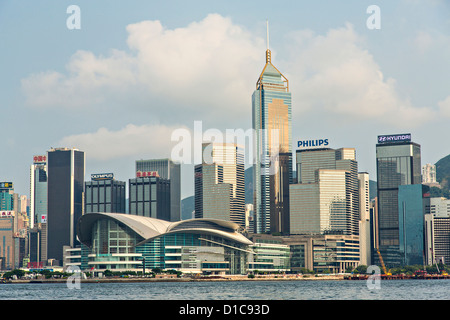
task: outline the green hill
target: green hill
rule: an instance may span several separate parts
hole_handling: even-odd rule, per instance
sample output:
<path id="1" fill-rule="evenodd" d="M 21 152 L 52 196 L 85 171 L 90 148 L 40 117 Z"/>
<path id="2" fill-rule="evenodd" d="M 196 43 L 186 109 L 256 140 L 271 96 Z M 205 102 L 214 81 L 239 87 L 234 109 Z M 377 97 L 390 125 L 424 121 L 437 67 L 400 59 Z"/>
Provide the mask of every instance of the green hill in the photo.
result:
<path id="1" fill-rule="evenodd" d="M 441 159 L 435 164 L 436 166 L 436 177 L 437 181 L 441 184 L 442 188 L 448 190 L 450 186 L 450 155 L 447 156 Z"/>

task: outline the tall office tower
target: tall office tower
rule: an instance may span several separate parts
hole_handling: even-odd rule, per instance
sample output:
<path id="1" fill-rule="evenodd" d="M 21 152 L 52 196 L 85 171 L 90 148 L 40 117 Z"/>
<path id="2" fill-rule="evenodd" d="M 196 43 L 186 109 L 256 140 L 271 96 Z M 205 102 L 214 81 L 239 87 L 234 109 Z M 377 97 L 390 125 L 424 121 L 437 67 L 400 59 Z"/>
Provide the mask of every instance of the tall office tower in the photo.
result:
<path id="1" fill-rule="evenodd" d="M 122 181 L 118 181 L 114 179 L 114 174 L 110 173 L 103 174 L 91 174 L 91 181 L 87 181 L 85 184 L 85 213 L 101 212 L 122 213 L 126 213 L 126 206 L 125 202 L 126 198 L 125 194 L 126 192 L 126 183 Z"/>
<path id="2" fill-rule="evenodd" d="M 321 149 L 297 150 L 297 166 L 298 184 L 290 184 L 290 234 L 340 234 L 354 236 L 359 236 L 359 202 L 358 173 L 355 149 L 351 148 L 332 149 L 327 148 Z"/>
<path id="3" fill-rule="evenodd" d="M 399 249 L 402 265 L 423 265 L 425 261 L 424 256 L 425 249 L 424 246 L 424 214 L 425 208 L 424 197 L 429 191 L 429 187 L 421 184 L 416 184 L 412 185 L 399 185 L 398 190 L 398 206 L 399 210 L 398 214 L 399 218 Z"/>
<path id="4" fill-rule="evenodd" d="M 28 236 L 28 250 L 30 262 L 29 267 L 32 268 L 41 268 L 45 265 L 45 261 L 47 261 L 47 247 L 46 224 L 44 223 L 36 223 L 34 227 L 30 229 Z"/>
<path id="5" fill-rule="evenodd" d="M 11 210 L 6 211 L 0 210 L 0 270 L 14 269 L 15 263 L 15 253 L 16 249 L 14 233 L 16 231 L 14 227 L 15 223 L 15 212 Z"/>
<path id="6" fill-rule="evenodd" d="M 370 211 L 371 236 L 371 250 L 372 254 L 371 259 L 371 264 L 375 264 L 374 255 L 377 255 L 376 249 L 377 250 L 379 246 L 379 239 L 378 212 L 378 198 L 376 197 L 371 200 Z"/>
<path id="7" fill-rule="evenodd" d="M 136 160 L 136 172 L 140 171 L 143 172 L 151 172 L 156 171 L 161 178 L 170 180 L 170 189 L 171 209 L 169 221 L 177 221 L 181 220 L 181 167 L 179 163 L 175 163 L 170 159 L 152 159 L 148 160 Z"/>
<path id="8" fill-rule="evenodd" d="M 13 183 L 11 182 L 0 182 L 0 210 L 5 211 L 13 211 L 14 209 L 14 194 Z"/>
<path id="9" fill-rule="evenodd" d="M 33 163 L 30 169 L 30 228 L 33 228 L 35 223 L 47 223 L 47 159 L 46 155 L 33 156 Z"/>
<path id="10" fill-rule="evenodd" d="M 289 185 L 292 179 L 291 127 L 291 94 L 289 90 L 289 83 L 287 79 L 271 62 L 271 52 L 269 47 L 266 51 L 266 63 L 256 83 L 256 89 L 252 96 L 252 120 L 255 137 L 254 141 L 255 149 L 255 163 L 253 167 L 254 191 L 254 204 L 256 233 L 276 232 L 289 233 Z"/>
<path id="11" fill-rule="evenodd" d="M 245 229 L 245 188 L 244 165 L 244 157 L 242 147 L 233 143 L 204 143 L 202 146 L 203 158 L 201 164 L 195 166 L 195 218 L 212 218 L 225 220 L 235 222 Z"/>
<path id="12" fill-rule="evenodd" d="M 425 249 L 426 264 L 431 265 L 438 263 L 449 264 L 450 258 L 450 200 L 445 198 L 424 198 L 425 206 Z"/>
<path id="13" fill-rule="evenodd" d="M 85 168 L 85 153 L 76 149 L 62 148 L 53 148 L 47 152 L 48 192 L 47 234 L 48 240 L 48 247 L 47 254 L 49 259 L 54 259 L 61 263 L 63 259 L 63 246 L 69 246 L 73 247 L 78 244 L 76 237 L 76 225 L 82 214 L 83 208 L 83 195 Z"/>
<path id="14" fill-rule="evenodd" d="M 386 265 L 393 266 L 401 265 L 402 261 L 402 257 L 399 251 L 399 219 L 398 190 L 400 185 L 421 184 L 422 180 L 421 173 L 421 158 L 420 145 L 411 141 L 411 134 L 401 134 L 399 135 L 386 135 L 378 137 L 378 143 L 376 146 L 377 170 L 378 226 L 378 233 L 379 241 L 378 245 L 380 253 Z M 374 260 L 379 261 L 378 256 L 374 254 Z"/>
<path id="15" fill-rule="evenodd" d="M 137 171 L 137 177 L 129 180 L 129 214 L 154 218 L 163 220 L 170 221 L 171 211 L 171 191 L 170 187 L 171 181 L 168 179 L 164 179 L 158 176 L 158 175 L 155 171 L 151 172 L 145 172 Z"/>
<path id="16" fill-rule="evenodd" d="M 372 246 L 371 245 L 371 227 L 370 218 L 371 214 L 370 201 L 369 178 L 369 174 L 365 172 L 358 173 L 359 187 L 359 200 L 360 214 L 359 212 L 360 219 L 359 223 L 360 241 L 360 259 L 361 257 L 360 264 L 368 266 L 372 264 L 371 261 Z"/>
<path id="17" fill-rule="evenodd" d="M 254 219 L 253 204 L 251 203 L 249 203 L 245 205 L 245 209 L 246 225 L 246 230 L 247 230 L 251 233 L 253 233 L 255 229 L 254 228 Z"/>

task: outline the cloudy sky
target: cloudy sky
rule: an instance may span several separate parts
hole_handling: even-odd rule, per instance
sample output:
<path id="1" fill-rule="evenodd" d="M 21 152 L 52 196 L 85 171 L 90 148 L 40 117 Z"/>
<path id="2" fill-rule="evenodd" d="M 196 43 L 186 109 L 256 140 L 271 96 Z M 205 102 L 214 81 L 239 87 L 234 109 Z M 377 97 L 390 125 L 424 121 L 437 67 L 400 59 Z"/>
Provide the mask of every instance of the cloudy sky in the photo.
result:
<path id="1" fill-rule="evenodd" d="M 201 121 L 202 130 L 251 129 L 251 97 L 258 77 L 265 63 L 266 35 L 266 20 L 269 21 L 272 62 L 289 80 L 292 97 L 292 136 L 294 151 L 298 140 L 328 138 L 332 148 L 356 147 L 359 170 L 368 172 L 375 181 L 375 146 L 378 134 L 412 133 L 412 140 L 422 145 L 422 163 L 434 163 L 450 153 L 449 130 L 450 112 L 450 3 L 444 0 L 308 1 L 74 1 L 19 1 L 5 0 L 0 2 L 0 118 L 2 129 L 0 144 L 0 181 L 13 181 L 17 193 L 29 195 L 29 169 L 34 155 L 44 154 L 52 147 L 75 147 L 86 152 L 86 180 L 91 173 L 114 172 L 117 179 L 125 181 L 134 176 L 135 159 L 168 158 L 177 142 L 170 137 L 179 129 L 194 133 L 194 121 Z M 193 166 L 182 166 L 182 197 L 193 195 Z M 379 29 L 369 29 L 366 22 L 375 16 L 366 10 L 372 4 L 380 8 Z M 76 4 L 80 10 L 79 21 L 67 8 Z M 80 21 L 80 29 L 68 29 L 68 25 Z"/>

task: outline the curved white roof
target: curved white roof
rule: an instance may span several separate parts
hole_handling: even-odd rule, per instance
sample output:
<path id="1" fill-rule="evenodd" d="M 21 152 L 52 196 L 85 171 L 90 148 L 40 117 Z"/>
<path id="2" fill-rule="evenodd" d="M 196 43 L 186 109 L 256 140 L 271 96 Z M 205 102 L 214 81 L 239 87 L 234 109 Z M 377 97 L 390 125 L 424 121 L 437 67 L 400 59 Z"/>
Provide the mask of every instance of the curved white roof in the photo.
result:
<path id="1" fill-rule="evenodd" d="M 141 243 L 145 242 L 159 236 L 169 233 L 192 232 L 200 232 L 214 234 L 248 245 L 253 244 L 250 240 L 238 232 L 239 225 L 235 223 L 227 221 L 214 219 L 192 219 L 173 222 L 147 217 L 120 213 L 108 213 L 101 212 L 97 213 L 92 213 L 84 214 L 80 219 L 77 228 L 78 237 L 83 244 L 90 245 L 92 229 L 92 225 L 97 221 L 101 219 L 108 218 L 121 222 L 130 228 L 144 239 Z"/>

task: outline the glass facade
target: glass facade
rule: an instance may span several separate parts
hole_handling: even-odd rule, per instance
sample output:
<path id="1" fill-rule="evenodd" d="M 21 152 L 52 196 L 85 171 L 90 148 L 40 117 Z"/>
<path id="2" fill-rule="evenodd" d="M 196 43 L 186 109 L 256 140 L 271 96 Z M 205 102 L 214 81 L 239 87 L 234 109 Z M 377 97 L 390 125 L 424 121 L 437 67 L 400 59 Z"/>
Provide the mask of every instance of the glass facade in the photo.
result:
<path id="1" fill-rule="evenodd" d="M 14 269 L 14 251 L 15 245 L 13 236 L 14 228 L 14 217 L 10 217 L 8 218 L 0 218 L 0 266 L 3 270 L 10 269 Z"/>
<path id="2" fill-rule="evenodd" d="M 349 148 L 335 149 L 297 150 L 297 156 L 298 184 L 290 184 L 290 234 L 336 234 L 359 235 L 359 194 L 358 171 L 355 149 Z"/>
<path id="3" fill-rule="evenodd" d="M 399 188 L 398 199 L 399 213 L 399 249 L 403 265 L 424 265 L 424 216 L 423 187 L 420 183 L 415 185 L 400 185 Z"/>
<path id="4" fill-rule="evenodd" d="M 306 267 L 306 245 L 302 244 L 299 244 L 295 245 L 290 245 L 290 266 L 292 271 L 299 271 Z"/>
<path id="5" fill-rule="evenodd" d="M 289 225 L 289 184 L 292 180 L 291 125 L 291 95 L 288 80 L 271 64 L 271 51 L 266 50 L 266 64 L 257 82 L 256 89 L 252 96 L 252 121 L 255 132 L 254 144 L 255 148 L 254 183 L 254 204 L 256 233 L 275 232 L 289 233 Z"/>
<path id="6" fill-rule="evenodd" d="M 227 221 L 231 221 L 232 195 L 232 185 L 228 183 L 223 183 L 223 166 L 216 164 L 204 164 L 196 166 L 196 171 L 201 174 L 196 177 L 195 211 L 195 218 L 201 218 L 218 219 Z"/>
<path id="7" fill-rule="evenodd" d="M 129 180 L 129 214 L 155 218 L 170 221 L 170 214 L 171 210 L 170 201 L 170 180 L 157 177 L 142 177 Z"/>
<path id="8" fill-rule="evenodd" d="M 93 225 L 92 236 L 92 246 L 89 253 L 91 257 L 88 262 L 89 267 L 97 269 L 110 269 L 108 270 L 123 269 L 128 270 L 135 269 L 142 264 L 140 257 L 140 254 L 136 254 L 135 249 L 137 243 L 144 240 L 144 239 L 125 225 L 112 220 L 104 219 L 103 220 L 99 220 Z"/>
<path id="9" fill-rule="evenodd" d="M 89 181 L 85 183 L 85 213 L 100 212 L 111 212 L 124 213 L 126 212 L 125 203 L 125 187 L 126 183 L 124 182 L 111 179 L 111 180 Z"/>
<path id="10" fill-rule="evenodd" d="M 386 265 L 390 266 L 394 266 L 402 264 L 403 258 L 399 251 L 400 242 L 399 235 L 399 213 L 398 190 L 400 185 L 421 184 L 422 180 L 421 175 L 421 164 L 420 145 L 412 142 L 402 142 L 400 143 L 387 143 L 377 144 L 376 150 L 377 158 L 377 178 L 378 200 L 378 224 L 379 246 L 380 252 Z M 374 259 L 378 261 L 377 255 L 374 255 Z"/>
<path id="11" fill-rule="evenodd" d="M 31 184 L 30 189 L 30 226 L 33 227 L 35 223 L 46 223 L 47 217 L 47 171 L 46 164 L 35 164 L 31 166 L 30 179 Z"/>
<path id="12" fill-rule="evenodd" d="M 243 153 L 242 149 L 239 145 L 232 143 L 204 143 L 202 150 L 203 157 L 202 164 L 195 166 L 195 214 L 196 218 L 215 218 L 235 222 L 245 229 L 245 189 Z"/>
<path id="13" fill-rule="evenodd" d="M 78 243 L 76 236 L 76 223 L 82 215 L 85 167 L 84 168 L 85 160 L 84 152 L 73 149 L 61 148 L 48 151 L 47 156 L 48 184 L 48 202 L 47 227 L 48 245 L 47 258 L 62 261 L 63 255 L 63 247 L 67 245 L 73 247 Z"/>
<path id="14" fill-rule="evenodd" d="M 342 237 L 342 238 L 335 236 L 334 237 L 326 236 L 323 238 L 313 240 L 313 248 L 314 270 L 318 272 L 333 273 L 340 273 L 345 272 L 349 268 L 355 268 L 359 263 L 360 258 L 359 251 L 359 242 L 357 237 Z"/>
<path id="15" fill-rule="evenodd" d="M 14 210 L 14 194 L 12 190 L 11 192 L 8 190 L 0 190 L 0 210 L 10 211 Z"/>
<path id="16" fill-rule="evenodd" d="M 168 179 L 170 182 L 170 193 L 171 205 L 169 221 L 177 221 L 181 220 L 181 168 L 180 164 L 176 163 L 169 159 L 151 159 L 147 160 L 136 160 L 136 172 L 139 171 L 145 172 L 150 171 L 157 171 L 160 177 L 164 179 Z"/>
<path id="17" fill-rule="evenodd" d="M 203 273 L 214 272 L 224 272 L 228 274 L 242 274 L 246 273 L 247 254 L 247 246 L 225 238 L 201 232 L 185 233 L 179 233 L 167 234 L 144 243 L 136 247 L 136 252 L 141 253 L 145 260 L 145 265 L 146 269 L 158 268 L 165 269 L 173 269 L 185 272 Z"/>
<path id="18" fill-rule="evenodd" d="M 145 271 L 157 268 L 168 270 L 172 269 L 184 272 L 208 274 L 212 273 L 245 274 L 247 270 L 247 256 L 250 241 L 235 233 L 227 224 L 223 225 L 213 221 L 192 219 L 182 224 L 171 225 L 162 220 L 123 217 L 117 216 L 117 219 L 107 217 L 115 214 L 105 212 L 105 217 L 101 217 L 102 214 L 84 214 L 81 224 L 82 234 L 81 256 L 78 260 L 83 270 L 93 270 L 97 271 L 112 270 L 119 270 L 142 271 L 145 266 Z M 145 239 L 140 235 L 151 230 L 152 238 Z M 167 233 L 157 234 L 166 228 L 171 230 Z M 229 236 L 223 236 L 215 232 L 227 232 Z M 233 239 L 236 235 L 238 239 L 244 239 L 245 242 Z"/>
<path id="19" fill-rule="evenodd" d="M 250 249 L 256 254 L 251 254 L 249 257 L 248 267 L 249 271 L 277 271 L 284 272 L 290 270 L 290 256 L 291 254 L 289 246 L 281 243 L 281 241 L 275 241 L 259 239 Z"/>

